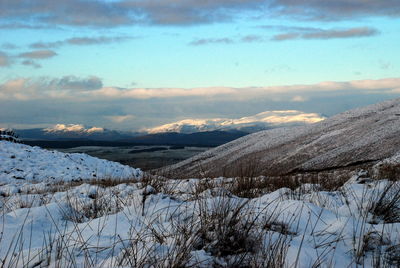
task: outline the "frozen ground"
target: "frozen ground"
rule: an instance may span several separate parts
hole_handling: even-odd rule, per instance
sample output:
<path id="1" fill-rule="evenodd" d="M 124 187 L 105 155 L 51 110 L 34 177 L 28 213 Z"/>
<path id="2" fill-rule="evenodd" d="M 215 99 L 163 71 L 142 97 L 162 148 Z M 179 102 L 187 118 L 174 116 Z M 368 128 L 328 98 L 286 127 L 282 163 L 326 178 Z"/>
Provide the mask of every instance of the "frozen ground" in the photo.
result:
<path id="1" fill-rule="evenodd" d="M 139 170 L 80 154 L 63 154 L 6 142 L 0 142 L 0 171 L 0 267 L 219 267 L 378 267 L 398 267 L 400 263 L 400 183 L 390 180 L 390 168 L 399 164 L 400 156 L 395 156 L 376 165 L 373 172 L 374 179 L 364 170 L 349 175 L 348 181 L 334 189 L 325 189 L 323 184 L 304 184 L 294 188 L 281 188 L 270 192 L 268 178 L 256 178 L 250 186 L 251 190 L 258 190 L 256 195 L 243 194 L 246 178 L 224 178 L 176 180 L 142 174 Z M 94 181 L 93 172 L 97 174 Z"/>
<path id="2" fill-rule="evenodd" d="M 0 141 L 0 185 L 18 180 L 23 181 L 47 181 L 51 180 L 60 181 L 74 181 L 92 179 L 107 178 L 122 179 L 140 177 L 142 171 L 113 162 L 92 157 L 85 154 L 77 154 L 75 153 L 67 154 L 55 151 L 44 150 L 38 147 L 33 147 L 21 144 L 17 144 L 4 141 Z"/>

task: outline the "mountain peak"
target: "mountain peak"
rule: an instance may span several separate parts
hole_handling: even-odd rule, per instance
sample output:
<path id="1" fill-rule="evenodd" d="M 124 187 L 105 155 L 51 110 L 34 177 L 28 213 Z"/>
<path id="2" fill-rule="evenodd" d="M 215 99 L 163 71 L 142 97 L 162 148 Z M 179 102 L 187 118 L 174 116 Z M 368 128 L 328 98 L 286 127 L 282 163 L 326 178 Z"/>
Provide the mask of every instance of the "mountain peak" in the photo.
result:
<path id="1" fill-rule="evenodd" d="M 90 133 L 103 132 L 104 130 L 103 128 L 99 127 L 85 127 L 84 125 L 80 124 L 57 124 L 52 127 L 51 127 L 44 129 L 47 132 L 53 133 L 56 132 L 71 132 Z"/>
<path id="2" fill-rule="evenodd" d="M 317 113 L 308 113 L 296 110 L 278 110 L 276 111 L 265 111 L 252 116 L 248 116 L 235 119 L 222 118 L 196 119 L 185 119 L 178 121 L 147 129 L 145 131 L 152 134 L 156 133 L 169 132 L 188 133 L 219 130 L 246 130 L 250 132 L 281 126 L 301 125 L 319 122 L 326 119 Z"/>

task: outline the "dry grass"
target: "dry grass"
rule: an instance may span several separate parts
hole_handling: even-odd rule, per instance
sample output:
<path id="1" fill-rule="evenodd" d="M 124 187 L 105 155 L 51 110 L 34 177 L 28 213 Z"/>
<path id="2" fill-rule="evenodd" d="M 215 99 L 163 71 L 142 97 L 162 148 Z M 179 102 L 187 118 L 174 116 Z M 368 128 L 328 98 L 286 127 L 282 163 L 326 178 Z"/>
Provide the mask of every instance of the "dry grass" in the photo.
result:
<path id="1" fill-rule="evenodd" d="M 390 182 L 374 201 L 371 205 L 369 211 L 375 217 L 387 223 L 391 223 L 400 222 L 400 185 L 394 182 Z"/>

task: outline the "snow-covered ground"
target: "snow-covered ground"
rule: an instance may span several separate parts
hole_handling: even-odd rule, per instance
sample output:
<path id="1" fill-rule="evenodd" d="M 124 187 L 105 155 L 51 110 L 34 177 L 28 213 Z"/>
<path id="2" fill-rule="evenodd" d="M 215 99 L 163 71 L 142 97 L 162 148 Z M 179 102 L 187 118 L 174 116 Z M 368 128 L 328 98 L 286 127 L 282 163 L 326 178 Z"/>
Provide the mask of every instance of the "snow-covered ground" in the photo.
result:
<path id="1" fill-rule="evenodd" d="M 266 192 L 254 198 L 235 197 L 232 186 L 237 179 L 227 178 L 177 180 L 141 175 L 140 171 L 83 155 L 63 154 L 11 143 L 1 142 L 0 147 L 1 174 L 0 199 L 0 266 L 7 267 L 214 267 L 233 267 L 239 263 L 254 267 L 340 267 L 376 267 L 378 263 L 385 267 L 398 267 L 400 260 L 400 182 L 371 179 L 366 171 L 357 172 L 342 186 L 334 191 L 328 191 L 319 185 L 305 184 L 296 189 L 282 188 L 272 192 Z M 98 177 L 117 178 L 130 175 L 141 179 L 126 183 L 95 184 L 91 175 L 86 182 L 85 177 L 95 171 Z M 377 165 L 398 164 L 400 157 L 395 157 Z M 80 182 L 69 182 L 76 178 L 84 179 Z M 54 170 L 64 170 L 56 174 Z M 78 166 L 82 172 L 75 171 Z"/>
<path id="2" fill-rule="evenodd" d="M 40 182 L 52 180 L 57 181 L 72 181 L 92 179 L 103 179 L 107 178 L 118 179 L 140 178 L 142 174 L 141 169 L 136 169 L 113 162 L 99 159 L 85 154 L 65 154 L 60 152 L 45 150 L 38 147 L 33 147 L 26 145 L 13 143 L 5 141 L 0 141 L 0 185 L 17 181 L 25 182 L 30 181 Z"/>

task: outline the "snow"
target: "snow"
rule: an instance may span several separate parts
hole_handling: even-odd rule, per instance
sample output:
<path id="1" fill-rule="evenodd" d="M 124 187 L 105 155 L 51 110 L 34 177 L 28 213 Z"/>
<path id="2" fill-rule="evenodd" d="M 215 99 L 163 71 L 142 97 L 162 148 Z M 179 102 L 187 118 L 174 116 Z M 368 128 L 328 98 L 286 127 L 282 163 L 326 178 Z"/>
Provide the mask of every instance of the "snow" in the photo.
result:
<path id="1" fill-rule="evenodd" d="M 187 185 L 199 183 L 199 179 L 193 179 L 184 183 L 173 181 L 175 194 L 169 195 L 150 190 L 139 183 L 127 184 L 106 188 L 85 184 L 80 185 L 63 192 L 38 194 L 36 200 L 47 196 L 47 201 L 40 204 L 31 203 L 29 207 L 8 207 L 1 219 L 3 233 L 0 245 L 0 258 L 5 259 L 10 248 L 24 258 L 18 266 L 23 266 L 22 261 L 34 263 L 42 261 L 39 252 L 44 252 L 46 243 L 64 243 L 69 252 L 62 252 L 64 259 L 54 261 L 59 263 L 66 263 L 73 260 L 79 268 L 89 259 L 93 265 L 116 266 L 117 261 L 128 248 L 128 241 L 134 237 L 142 237 L 137 242 L 134 254 L 144 256 L 149 249 L 160 259 L 167 258 L 177 245 L 174 240 L 178 234 L 172 225 L 182 222 L 182 224 L 198 221 L 202 203 L 209 212 L 225 203 L 242 204 L 246 199 L 221 194 L 216 196 L 205 194 L 199 199 L 194 199 Z M 270 230 L 264 234 L 264 243 L 269 244 L 279 237 L 283 225 L 287 227 L 290 246 L 287 250 L 286 263 L 288 267 L 294 266 L 298 255 L 298 267 L 309 267 L 319 258 L 327 263 L 332 260 L 333 267 L 356 267 L 354 252 L 366 235 L 375 235 L 380 237 L 379 242 L 382 251 L 400 242 L 400 223 L 377 223 L 373 224 L 367 221 L 373 216 L 362 216 L 367 212 L 369 200 L 375 199 L 385 188 L 389 181 L 381 181 L 368 184 L 348 183 L 338 192 L 314 192 L 302 195 L 300 199 L 291 199 L 287 195 L 290 190 L 280 190 L 252 199 L 246 204 L 248 216 L 260 215 L 255 224 L 261 227 L 266 222 L 271 221 Z M 77 213 L 89 207 L 95 193 L 102 200 L 106 200 L 114 209 L 93 219 L 85 218 L 76 223 L 65 218 L 72 213 Z M 211 266 L 215 262 L 224 262 L 229 266 L 225 260 L 217 259 L 204 249 L 193 249 L 190 253 L 189 263 L 202 263 L 201 267 Z M 361 266 L 372 267 L 372 247 L 363 258 Z M 154 240 L 149 233 L 156 232 L 171 238 L 162 242 Z M 19 193 L 10 196 L 28 197 L 27 193 L 19 189 Z M 2 199 L 3 206 L 11 202 L 15 204 L 19 202 Z M 67 208 L 70 204 L 76 204 L 71 213 Z M 147 199 L 143 206 L 143 196 Z M 8 254 L 9 262 L 12 258 Z"/>
<path id="2" fill-rule="evenodd" d="M 282 255 L 284 267 L 311 267 L 319 263 L 321 267 L 374 267 L 377 260 L 395 268 L 400 254 L 400 219 L 388 220 L 372 211 L 384 193 L 391 195 L 400 190 L 400 182 L 370 178 L 367 171 L 362 170 L 355 174 L 337 191 L 325 191 L 320 184 L 304 184 L 296 189 L 282 188 L 272 192 L 266 192 L 255 198 L 236 197 L 230 190 L 235 178 L 194 178 L 183 180 L 144 175 L 140 170 L 81 154 L 66 154 L 0 140 L 0 264 L 7 267 L 169 267 L 180 262 L 189 267 L 233 266 L 235 259 L 247 260 L 261 267 L 268 267 L 267 261 Z M 249 256 L 240 250 L 224 252 L 241 239 L 249 242 Z M 400 153 L 376 163 L 377 170 L 383 164 L 399 164 Z M 108 178 L 116 183 L 105 186 L 94 179 Z M 400 210 L 400 197 L 393 205 L 393 211 Z M 244 238 L 240 236 L 250 225 L 252 229 Z M 274 135 L 284 130 L 273 130 Z M 269 131 L 259 135 L 272 135 Z M 336 131 L 333 136 L 341 134 Z"/>
<path id="3" fill-rule="evenodd" d="M 141 169 L 136 169 L 113 162 L 92 157 L 85 154 L 65 154 L 60 152 L 45 150 L 38 147 L 33 147 L 21 144 L 17 144 L 5 141 L 0 141 L 0 185 L 17 181 L 32 181 L 41 182 L 49 180 L 60 181 L 72 181 L 94 179 L 104 179 L 108 178 L 119 179 L 139 179 L 142 175 Z"/>

